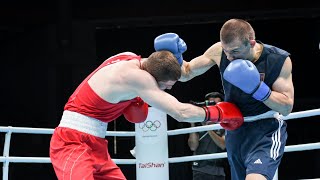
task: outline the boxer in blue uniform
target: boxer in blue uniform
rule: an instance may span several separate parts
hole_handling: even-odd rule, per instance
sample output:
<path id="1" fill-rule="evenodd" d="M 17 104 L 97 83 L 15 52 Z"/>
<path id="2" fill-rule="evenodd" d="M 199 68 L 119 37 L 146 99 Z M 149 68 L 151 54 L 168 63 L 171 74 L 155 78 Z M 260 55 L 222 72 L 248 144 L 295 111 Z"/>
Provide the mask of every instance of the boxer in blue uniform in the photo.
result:
<path id="1" fill-rule="evenodd" d="M 251 25 L 246 21 L 241 19 L 230 19 L 224 23 L 220 31 L 220 42 L 215 43 L 205 51 L 205 53 L 189 61 L 182 61 L 182 77 L 178 80 L 184 82 L 204 73 L 215 65 L 218 65 L 222 79 L 225 97 L 225 102 L 230 102 L 236 105 L 240 110 L 244 117 L 260 115 L 272 110 L 277 112 L 285 116 L 292 112 L 294 101 L 294 88 L 292 80 L 292 63 L 289 53 L 279 48 L 255 40 L 255 32 Z M 270 118 L 268 119 L 262 119 L 252 122 L 245 122 L 240 127 L 233 130 L 226 130 L 226 146 L 228 158 L 231 170 L 231 175 L 233 180 L 272 180 L 283 156 L 285 146 L 287 137 L 286 124 L 282 119 Z"/>
<path id="2" fill-rule="evenodd" d="M 255 173 L 259 173 L 269 178 L 266 179 L 272 179 L 276 170 L 280 163 L 282 156 L 283 155 L 287 137 L 286 126 L 286 122 L 280 119 L 271 118 L 257 121 L 244 123 L 240 129 L 233 131 L 228 131 L 226 137 L 226 146 L 228 153 L 228 158 L 230 165 L 233 179 L 244 179 L 246 174 Z M 245 66 L 246 73 L 251 70 L 246 69 L 251 67 L 257 74 L 257 81 L 263 80 L 261 83 L 267 84 L 258 87 L 266 86 L 261 97 L 266 98 L 270 97 L 271 91 L 268 87 L 271 87 L 279 75 L 285 60 L 289 54 L 281 49 L 271 46 L 263 44 L 263 50 L 259 60 L 254 63 L 254 64 L 250 61 L 239 59 L 230 62 L 225 54 L 223 54 L 220 64 L 220 71 L 224 78 L 225 79 L 232 78 L 223 82 L 224 91 L 229 93 L 225 95 L 226 101 L 231 101 L 240 107 L 241 111 L 246 116 L 252 116 L 264 113 L 271 109 L 259 100 L 252 98 L 252 91 L 246 93 L 231 83 L 233 79 L 234 84 L 239 83 L 239 86 L 244 85 L 247 87 L 246 83 L 250 77 L 244 78 L 238 75 L 241 73 L 235 73 L 243 66 Z M 238 155 L 245 155 L 243 157 Z M 239 80 L 236 78 L 242 78 Z"/>

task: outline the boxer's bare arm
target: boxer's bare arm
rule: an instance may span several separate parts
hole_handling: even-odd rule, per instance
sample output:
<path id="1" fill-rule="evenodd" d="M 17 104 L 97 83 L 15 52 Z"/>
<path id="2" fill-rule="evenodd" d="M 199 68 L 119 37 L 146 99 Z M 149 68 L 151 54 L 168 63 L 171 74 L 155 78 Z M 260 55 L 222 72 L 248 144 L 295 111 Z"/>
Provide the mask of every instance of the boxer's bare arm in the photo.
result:
<path id="1" fill-rule="evenodd" d="M 189 80 L 208 71 L 211 67 L 217 64 L 219 65 L 221 58 L 222 48 L 220 42 L 213 44 L 209 49 L 207 49 L 205 53 L 193 59 L 189 62 L 184 61 L 182 67 L 182 74 L 180 79 L 178 80 L 184 82 Z"/>
<path id="2" fill-rule="evenodd" d="M 287 115 L 292 112 L 294 101 L 294 88 L 292 80 L 292 63 L 290 57 L 287 57 L 281 71 L 279 76 L 272 86 L 272 92 L 270 96 L 264 103 L 266 105 L 270 108 L 282 114 L 283 115 Z"/>
<path id="3" fill-rule="evenodd" d="M 169 94 L 159 88 L 157 83 L 151 75 L 145 71 L 140 71 L 136 72 L 126 80 L 131 81 L 130 86 L 126 87 L 128 88 L 139 96 L 146 102 L 151 106 L 156 108 L 166 113 L 175 119 L 181 122 L 200 122 L 204 121 L 205 117 L 205 111 L 201 108 L 187 103 L 183 103 L 179 102 L 176 98 Z"/>
<path id="4" fill-rule="evenodd" d="M 125 61 L 116 63 L 102 68 L 95 73 L 88 81 L 89 85 L 96 93 L 98 95 L 103 99 L 111 103 L 118 103 L 118 102 L 132 99 L 136 97 L 136 93 L 129 89 L 130 83 L 128 83 L 128 79 L 133 76 L 136 72 L 143 71 L 139 68 L 140 64 L 138 60 L 136 61 Z"/>

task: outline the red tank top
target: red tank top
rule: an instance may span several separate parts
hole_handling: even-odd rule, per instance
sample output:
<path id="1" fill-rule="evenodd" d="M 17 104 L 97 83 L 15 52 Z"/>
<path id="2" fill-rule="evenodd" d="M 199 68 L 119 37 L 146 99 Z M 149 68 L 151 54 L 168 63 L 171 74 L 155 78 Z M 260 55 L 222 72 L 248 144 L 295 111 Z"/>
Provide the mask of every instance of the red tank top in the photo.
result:
<path id="1" fill-rule="evenodd" d="M 115 104 L 107 102 L 96 94 L 91 88 L 88 83 L 88 79 L 96 72 L 100 69 L 108 65 L 113 64 L 120 61 L 126 61 L 130 60 L 135 59 L 141 60 L 141 56 L 138 56 L 132 53 L 121 53 L 111 57 L 104 62 L 96 69 L 79 85 L 75 91 L 70 97 L 63 110 L 67 110 L 77 112 L 84 115 L 95 118 L 104 122 L 109 122 L 116 119 L 123 114 L 123 110 L 134 101 L 138 98 L 131 99 L 133 100 L 123 101 Z"/>

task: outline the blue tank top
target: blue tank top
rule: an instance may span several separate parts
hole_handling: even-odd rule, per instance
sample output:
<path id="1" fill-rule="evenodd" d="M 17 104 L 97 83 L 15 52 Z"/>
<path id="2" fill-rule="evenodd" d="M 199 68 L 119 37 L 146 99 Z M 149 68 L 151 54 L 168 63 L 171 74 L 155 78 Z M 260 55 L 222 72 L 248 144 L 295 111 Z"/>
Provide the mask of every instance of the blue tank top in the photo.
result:
<path id="1" fill-rule="evenodd" d="M 228 82 L 223 78 L 223 74 L 226 68 L 230 62 L 227 58 L 223 51 L 220 64 L 220 71 L 222 83 L 225 95 L 225 101 L 234 103 L 239 107 L 244 117 L 251 116 L 261 114 L 271 110 L 270 108 L 265 105 L 261 102 L 255 99 L 249 94 L 244 93 L 242 90 L 233 85 Z M 259 43 L 263 45 L 263 50 L 258 60 L 254 63 L 258 70 L 259 71 L 261 80 L 263 81 L 271 88 L 274 83 L 278 77 L 280 73 L 285 60 L 290 54 L 288 52 L 276 47 L 257 41 Z"/>

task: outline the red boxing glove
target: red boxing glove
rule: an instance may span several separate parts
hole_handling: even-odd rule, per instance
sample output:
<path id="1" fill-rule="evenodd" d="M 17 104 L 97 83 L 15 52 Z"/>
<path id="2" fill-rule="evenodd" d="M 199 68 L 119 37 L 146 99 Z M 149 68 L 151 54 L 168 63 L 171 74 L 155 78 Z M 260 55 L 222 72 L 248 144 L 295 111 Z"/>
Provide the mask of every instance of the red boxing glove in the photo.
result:
<path id="1" fill-rule="evenodd" d="M 148 113 L 148 104 L 143 101 L 140 97 L 135 98 L 137 99 L 136 101 L 132 102 L 129 106 L 124 109 L 123 114 L 126 119 L 130 122 L 135 123 L 140 123 L 146 120 Z"/>
<path id="2" fill-rule="evenodd" d="M 220 102 L 213 106 L 205 106 L 202 108 L 206 111 L 206 116 L 205 121 L 219 122 L 222 127 L 227 130 L 234 130 L 238 128 L 243 124 L 244 120 L 243 116 L 238 107 L 237 108 L 234 104 L 227 102 Z"/>

